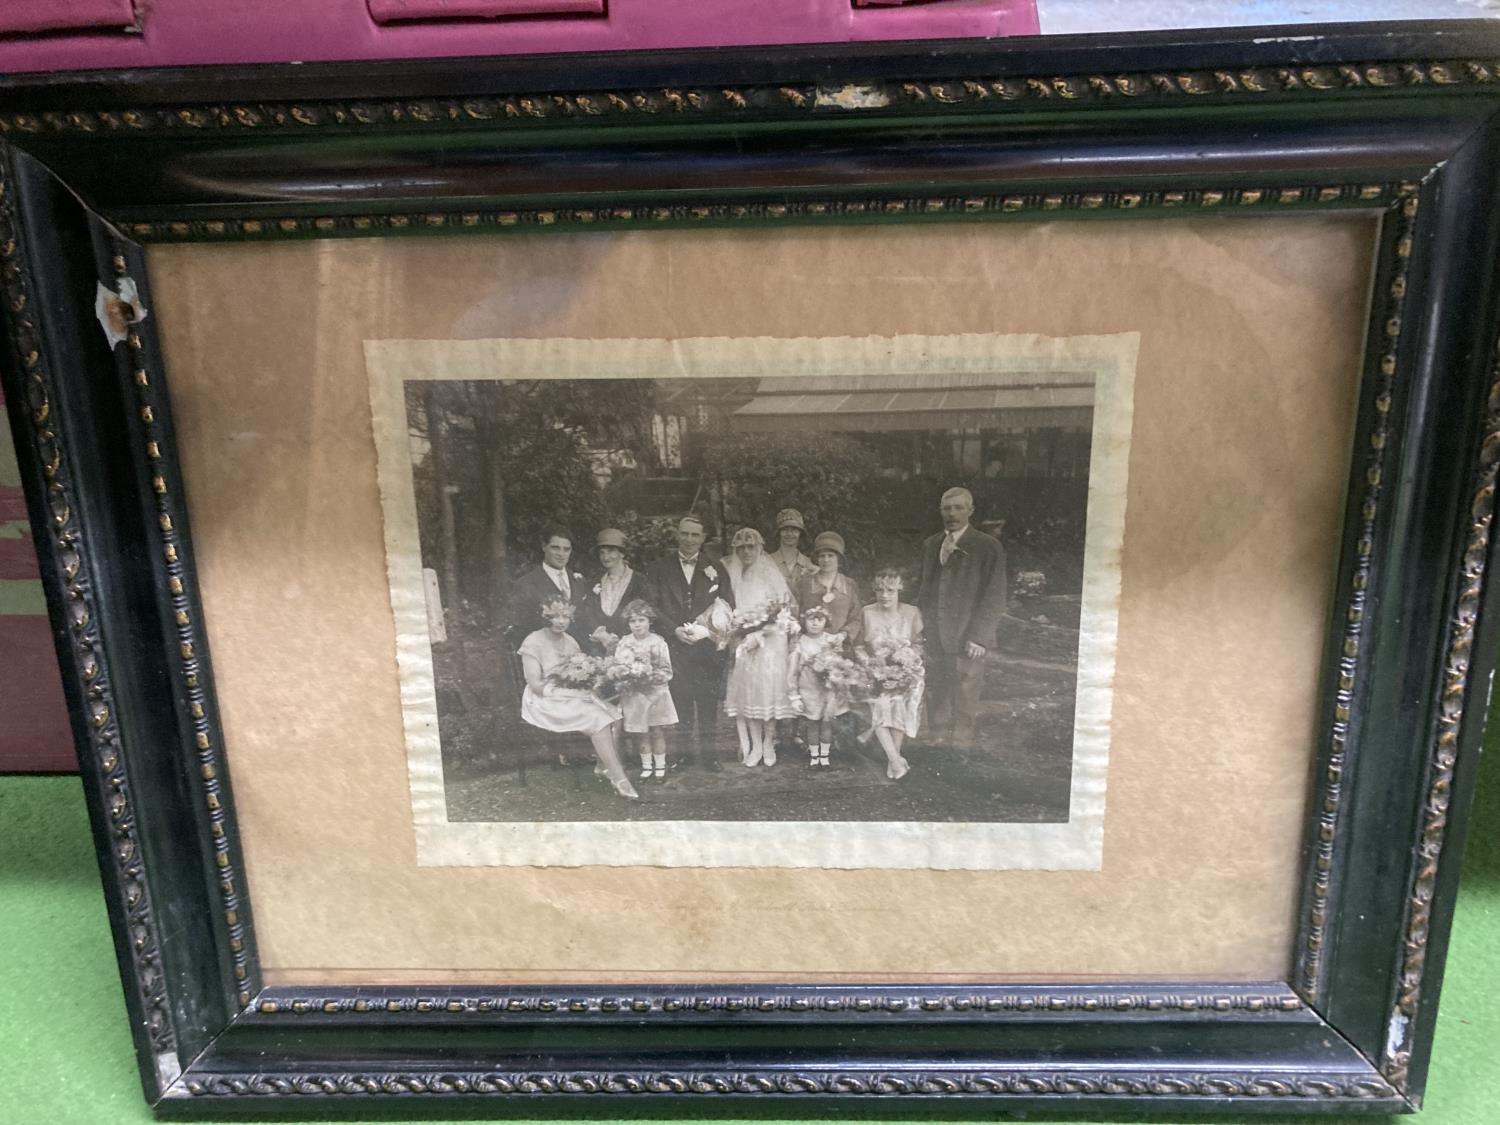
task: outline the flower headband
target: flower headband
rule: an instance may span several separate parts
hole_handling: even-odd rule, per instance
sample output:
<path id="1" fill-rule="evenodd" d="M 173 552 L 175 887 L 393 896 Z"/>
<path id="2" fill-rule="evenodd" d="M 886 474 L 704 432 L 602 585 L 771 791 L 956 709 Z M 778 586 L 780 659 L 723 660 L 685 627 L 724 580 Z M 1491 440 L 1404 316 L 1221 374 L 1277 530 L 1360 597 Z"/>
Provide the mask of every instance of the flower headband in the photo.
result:
<path id="1" fill-rule="evenodd" d="M 549 619 L 556 616 L 566 616 L 571 619 L 576 614 L 576 607 L 568 600 L 560 596 L 542 601 L 540 608 L 540 613 L 543 618 Z"/>
<path id="2" fill-rule="evenodd" d="M 626 605 L 620 613 L 620 616 L 627 620 L 637 617 L 643 617 L 649 620 L 657 620 L 658 614 L 654 607 L 643 599 L 634 599 Z"/>

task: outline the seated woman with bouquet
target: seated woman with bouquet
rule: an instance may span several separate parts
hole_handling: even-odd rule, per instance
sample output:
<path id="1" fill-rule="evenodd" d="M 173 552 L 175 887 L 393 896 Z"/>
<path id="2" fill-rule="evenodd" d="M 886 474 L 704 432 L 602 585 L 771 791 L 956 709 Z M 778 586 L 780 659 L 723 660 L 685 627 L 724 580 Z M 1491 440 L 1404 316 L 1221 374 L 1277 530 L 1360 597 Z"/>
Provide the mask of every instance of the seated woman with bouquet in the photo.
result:
<path id="1" fill-rule="evenodd" d="M 664 638 L 651 631 L 651 622 L 657 618 L 656 610 L 643 600 L 635 599 L 624 606 L 620 614 L 629 632 L 619 639 L 603 669 L 603 684 L 608 692 L 618 691 L 625 733 L 638 736 L 642 779 L 664 779 L 667 767 L 665 727 L 677 725 L 679 718 L 668 688 L 673 672 L 670 650 Z"/>
<path id="2" fill-rule="evenodd" d="M 887 567 L 877 572 L 873 583 L 876 601 L 862 609 L 862 638 L 858 660 L 868 681 L 866 692 L 872 731 L 888 757 L 887 777 L 897 781 L 908 773 L 911 766 L 901 754 L 904 738 L 916 736 L 924 682 L 924 669 L 921 647 L 923 624 L 919 607 L 899 601 L 903 583 L 901 571 Z"/>
<path id="3" fill-rule="evenodd" d="M 568 632 L 576 609 L 562 596 L 543 602 L 539 614 L 547 624 L 528 635 L 519 647 L 525 680 L 521 709 L 522 720 L 541 729 L 559 733 L 576 732 L 588 735 L 602 770 L 622 797 L 635 800 L 638 796 L 620 762 L 614 740 L 614 724 L 622 716 L 619 708 L 600 699 L 593 689 L 600 672 L 599 661 L 582 653 L 578 643 Z"/>

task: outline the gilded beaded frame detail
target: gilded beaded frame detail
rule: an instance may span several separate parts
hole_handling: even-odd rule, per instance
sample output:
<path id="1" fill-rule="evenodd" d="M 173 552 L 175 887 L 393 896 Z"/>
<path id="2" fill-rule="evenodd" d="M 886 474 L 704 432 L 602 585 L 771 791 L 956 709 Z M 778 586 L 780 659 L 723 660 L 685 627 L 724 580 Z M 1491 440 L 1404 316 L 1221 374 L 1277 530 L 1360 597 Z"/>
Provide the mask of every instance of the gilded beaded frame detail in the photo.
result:
<path id="1" fill-rule="evenodd" d="M 80 521 L 70 450 L 56 410 L 56 379 L 39 326 L 34 319 L 35 298 L 32 271 L 19 230 L 8 155 L 0 151 L 0 284 L 11 320 L 16 355 L 24 382 L 24 408 L 31 427 L 25 433 L 44 478 L 46 518 L 36 543 L 39 553 L 50 555 L 60 579 L 72 666 L 64 665 L 64 674 L 77 670 L 70 687 L 84 703 L 86 722 L 79 753 L 87 752 L 96 774 L 108 820 L 108 860 L 122 894 L 131 958 L 138 986 L 135 991 L 151 1048 L 158 1056 L 172 1054 L 176 1045 L 152 899 L 147 878 L 115 705 L 110 663 L 101 638 L 89 552 Z"/>
<path id="2" fill-rule="evenodd" d="M 662 114 L 689 117 L 730 116 L 745 120 L 871 115 L 887 112 L 1021 111 L 1040 104 L 1084 106 L 1097 103 L 1166 104 L 1202 98 L 1261 98 L 1375 94 L 1418 87 L 1450 91 L 1500 84 L 1500 59 L 1454 58 L 1392 63 L 1382 60 L 1330 65 L 1233 67 L 1111 73 L 970 76 L 931 80 L 887 80 L 829 84 L 807 83 L 637 88 L 441 98 L 431 97 L 179 104 L 143 109 L 74 109 L 0 114 L 0 139 L 8 135 L 105 135 L 174 132 L 230 132 L 323 129 L 388 129 L 528 127 L 560 122 L 628 121 Z"/>
<path id="3" fill-rule="evenodd" d="M 1389 436 L 1413 227 L 1419 210 L 1421 184 L 1411 181 L 1242 188 L 964 194 L 938 196 L 846 198 L 778 203 L 752 202 L 679 203 L 669 207 L 499 209 L 327 216 L 264 217 L 128 223 L 125 231 L 145 243 L 211 240 L 246 240 L 492 230 L 509 231 L 650 227 L 655 225 L 814 223 L 821 221 L 1031 217 L 1053 213 L 1170 210 L 1184 212 L 1212 210 L 1261 211 L 1384 207 L 1395 228 L 1384 236 L 1392 275 L 1384 294 L 1376 296 L 1384 313 L 1367 347 L 1364 393 L 1374 405 L 1374 423 L 1365 439 L 1357 557 L 1349 599 L 1338 616 L 1346 624 L 1338 664 L 1333 721 L 1314 803 L 1321 808 L 1314 850 L 1312 892 L 1303 914 L 1294 987 L 1303 1002 L 1309 1002 L 1321 986 L 1328 899 L 1337 850 L 1350 710 L 1357 685 L 1372 537 L 1381 497 L 1384 453 Z M 281 995 L 254 1005 L 260 1012 L 342 1012 L 423 1010 L 423 1000 L 411 998 L 385 1006 Z M 430 1001 L 433 1010 L 483 1011 L 489 1002 L 476 997 Z M 191 629 L 179 585 L 169 590 L 188 649 Z M 746 1008 L 785 1007 L 784 997 L 746 995 Z M 162 504 L 173 489 L 160 472 L 153 483 Z M 205 722 L 197 737 L 207 763 L 210 733 Z M 613 1010 L 592 1001 L 571 1008 L 579 1013 Z M 962 1010 L 962 997 L 945 997 L 940 1008 Z M 673 1010 L 658 998 L 637 1011 Z M 170 522 L 163 527 L 163 552 L 171 552 Z M 137 369 L 137 385 L 147 387 L 147 371 Z M 183 689 L 203 695 L 198 684 L 184 681 Z M 140 340 L 131 336 L 132 354 L 139 357 Z M 543 1001 L 528 999 L 525 1011 Z M 157 459 L 148 442 L 147 458 Z"/>

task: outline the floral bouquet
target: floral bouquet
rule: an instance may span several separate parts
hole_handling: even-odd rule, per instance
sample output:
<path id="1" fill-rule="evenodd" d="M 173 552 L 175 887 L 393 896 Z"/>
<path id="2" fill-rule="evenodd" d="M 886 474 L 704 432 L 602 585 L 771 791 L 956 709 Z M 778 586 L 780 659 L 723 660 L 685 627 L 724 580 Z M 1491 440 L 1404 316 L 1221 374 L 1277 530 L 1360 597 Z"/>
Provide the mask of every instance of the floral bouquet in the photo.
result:
<path id="1" fill-rule="evenodd" d="M 924 665 L 920 648 L 911 641 L 877 640 L 871 646 L 870 650 L 860 655 L 860 664 L 867 682 L 864 686 L 867 699 L 879 695 L 905 695 L 923 683 Z"/>
<path id="2" fill-rule="evenodd" d="M 754 651 L 762 642 L 762 634 L 769 631 L 780 632 L 790 638 L 796 636 L 802 630 L 797 618 L 797 604 L 790 599 L 773 599 L 763 606 L 734 611 L 731 617 L 729 639 L 739 640 L 739 650 L 747 652 Z"/>
<path id="3" fill-rule="evenodd" d="M 733 613 L 725 600 L 716 597 L 710 606 L 693 622 L 684 627 L 690 634 L 694 635 L 700 640 L 713 638 L 718 649 L 722 650 L 727 644 L 732 628 Z"/>
<path id="4" fill-rule="evenodd" d="M 859 665 L 841 654 L 840 649 L 844 640 L 844 634 L 832 634 L 827 637 L 830 643 L 800 665 L 801 669 L 811 673 L 824 687 L 845 701 L 854 696 L 852 690 L 864 682 L 864 675 Z M 804 712 L 804 702 L 793 681 L 791 695 L 792 703 L 799 712 Z"/>
<path id="5" fill-rule="evenodd" d="M 669 677 L 666 669 L 656 667 L 649 659 L 616 656 L 600 660 L 599 674 L 596 689 L 601 696 L 608 699 L 614 699 L 627 692 L 649 692 L 668 682 Z"/>
<path id="6" fill-rule="evenodd" d="M 545 682 L 559 688 L 574 690 L 592 691 L 599 681 L 603 660 L 579 653 L 568 657 L 547 674 Z"/>
<path id="7" fill-rule="evenodd" d="M 847 685 L 860 677 L 859 665 L 839 652 L 843 634 L 835 634 L 830 637 L 830 643 L 805 663 L 804 667 L 812 673 L 820 682 L 829 687 L 837 687 Z"/>

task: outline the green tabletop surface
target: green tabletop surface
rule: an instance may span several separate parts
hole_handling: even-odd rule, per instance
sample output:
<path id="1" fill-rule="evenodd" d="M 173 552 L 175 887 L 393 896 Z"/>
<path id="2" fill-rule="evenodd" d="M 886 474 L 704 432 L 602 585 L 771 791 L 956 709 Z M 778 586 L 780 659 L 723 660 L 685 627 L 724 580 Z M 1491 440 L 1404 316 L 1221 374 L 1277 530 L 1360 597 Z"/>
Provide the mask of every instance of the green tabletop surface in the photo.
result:
<path id="1" fill-rule="evenodd" d="M 0 1125 L 61 1125 L 152 1121 L 139 1085 L 79 779 L 71 776 L 4 776 L 0 778 Z M 1492 713 L 1449 954 L 1426 1104 L 1418 1125 L 1500 1124 L 1500 778 L 1500 707 Z M 612 1102 L 590 1108 L 578 1103 L 492 1108 L 512 1120 L 536 1113 L 554 1121 L 572 1114 L 594 1120 L 649 1120 L 648 1107 Z M 829 1119 L 833 1110 L 764 1102 L 744 1109 L 705 1101 L 694 1113 L 715 1118 L 740 1117 L 759 1121 Z M 840 1119 L 916 1120 L 928 1115 L 898 1104 L 853 1103 L 835 1114 Z M 1329 1121 L 1329 1117 L 1208 1117 L 1169 1115 L 1134 1121 Z M 276 1112 L 279 1120 L 350 1120 L 314 1103 Z M 404 1107 L 387 1103 L 377 1113 L 381 1121 L 403 1120 Z M 1096 1116 L 1067 1115 L 1068 1120 L 1108 1121 L 1104 1110 Z"/>

